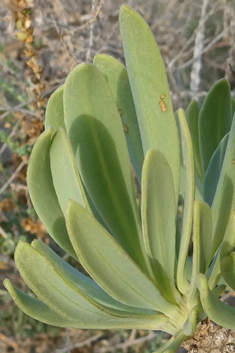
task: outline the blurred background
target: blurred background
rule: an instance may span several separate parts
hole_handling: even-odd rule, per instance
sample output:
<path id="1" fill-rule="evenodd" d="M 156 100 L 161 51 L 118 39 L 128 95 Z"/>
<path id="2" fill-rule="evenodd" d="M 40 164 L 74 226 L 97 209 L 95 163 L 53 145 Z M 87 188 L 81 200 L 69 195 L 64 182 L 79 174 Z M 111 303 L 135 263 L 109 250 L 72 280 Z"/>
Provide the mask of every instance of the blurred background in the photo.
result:
<path id="1" fill-rule="evenodd" d="M 29 242 L 36 238 L 45 242 L 74 266 L 79 267 L 71 258 L 64 256 L 63 252 L 51 239 L 35 213 L 29 197 L 26 183 L 27 165 L 33 145 L 43 130 L 43 121 L 47 101 L 53 91 L 62 84 L 70 71 L 82 61 L 92 61 L 94 55 L 100 52 L 111 55 L 124 63 L 122 46 L 118 23 L 119 9 L 123 1 L 117 0 L 1 0 L 0 5 L 0 352 L 35 353 L 72 353 L 79 352 L 110 353 L 153 352 L 170 337 L 159 332 L 135 330 L 111 331 L 65 330 L 40 323 L 26 316 L 15 306 L 2 285 L 3 278 L 8 277 L 21 289 L 28 291 L 15 266 L 13 254 L 19 240 L 23 239 Z M 194 97 L 201 103 L 211 86 L 220 78 L 227 78 L 230 82 L 233 98 L 235 95 L 235 0 L 130 0 L 125 2 L 138 11 L 149 24 L 158 44 L 166 66 L 174 109 L 185 108 Z"/>

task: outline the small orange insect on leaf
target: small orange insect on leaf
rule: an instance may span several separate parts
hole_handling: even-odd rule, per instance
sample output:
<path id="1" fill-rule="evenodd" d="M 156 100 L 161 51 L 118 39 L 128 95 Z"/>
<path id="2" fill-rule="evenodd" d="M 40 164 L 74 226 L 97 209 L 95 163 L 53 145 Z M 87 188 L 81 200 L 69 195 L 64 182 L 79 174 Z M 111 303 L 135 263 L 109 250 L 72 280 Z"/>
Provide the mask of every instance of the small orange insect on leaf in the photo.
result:
<path id="1" fill-rule="evenodd" d="M 159 104 L 161 108 L 162 112 L 166 112 L 167 111 L 167 107 L 164 100 L 166 97 L 166 95 L 165 94 L 161 94 L 160 96 L 160 100 Z"/>

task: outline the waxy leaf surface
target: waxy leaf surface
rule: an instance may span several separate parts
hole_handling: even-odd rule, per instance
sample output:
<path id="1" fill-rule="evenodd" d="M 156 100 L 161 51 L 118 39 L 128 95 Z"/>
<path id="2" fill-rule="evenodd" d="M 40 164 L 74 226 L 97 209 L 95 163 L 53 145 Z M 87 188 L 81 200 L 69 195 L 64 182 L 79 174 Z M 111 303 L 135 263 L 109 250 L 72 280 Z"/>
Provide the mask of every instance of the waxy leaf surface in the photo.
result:
<path id="1" fill-rule="evenodd" d="M 143 233 L 146 250 L 148 255 L 151 260 L 152 267 L 155 273 L 156 280 L 159 287 L 169 301 L 175 300 L 174 295 L 180 300 L 180 296 L 175 287 L 175 253 L 176 221 L 175 198 L 173 180 L 171 170 L 164 155 L 160 152 L 155 150 L 148 150 L 144 161 L 142 177 L 142 206 L 141 211 L 142 217 Z"/>
<path id="2" fill-rule="evenodd" d="M 135 261 L 148 273 L 146 262 L 143 251 L 143 242 L 141 232 L 140 218 L 138 212 L 129 156 L 121 120 L 116 105 L 114 98 L 106 80 L 100 71 L 92 64 L 84 63 L 77 66 L 69 75 L 66 80 L 64 87 L 64 100 L 65 122 L 70 142 L 74 153 L 78 168 L 86 189 L 95 206 L 115 238 Z"/>
<path id="3" fill-rule="evenodd" d="M 217 324 L 229 329 L 235 330 L 235 308 L 228 305 L 219 300 L 210 290 L 205 275 L 199 274 L 197 278 L 197 286 L 200 292 L 200 296 L 203 308 L 208 317 Z"/>
<path id="4" fill-rule="evenodd" d="M 183 173 L 184 188 L 183 193 L 184 204 L 181 237 L 179 241 L 180 243 L 177 272 L 177 284 L 179 289 L 182 293 L 186 292 L 188 288 L 188 284 L 186 270 L 186 263 L 188 255 L 188 249 L 190 240 L 192 224 L 193 212 L 195 183 L 194 174 L 194 168 L 193 149 L 191 137 L 184 111 L 182 109 L 178 109 L 177 116 L 178 128 L 181 144 L 181 162 Z"/>
<path id="5" fill-rule="evenodd" d="M 178 198 L 179 178 L 180 158 L 178 134 L 170 96 L 166 74 L 164 64 L 153 35 L 148 25 L 138 13 L 127 5 L 123 5 L 120 10 L 120 27 L 127 70 L 134 102 L 143 146 L 144 154 L 150 149 L 154 149 L 159 150 L 163 154 L 171 168 L 173 176 L 175 196 L 175 201 L 177 204 Z"/>
<path id="6" fill-rule="evenodd" d="M 139 182 L 140 184 L 141 178 L 141 174 L 144 156 L 141 138 L 134 104 L 127 72 L 126 68 L 116 59 L 110 56 L 103 54 L 97 54 L 94 58 L 94 64 L 104 76 L 106 78 L 113 95 L 115 99 L 118 110 L 125 130 L 126 130 L 125 135 L 130 156 L 131 161 Z"/>
<path id="7" fill-rule="evenodd" d="M 203 186 L 204 190 L 203 191 L 203 197 L 206 203 L 207 202 L 211 207 L 215 195 L 221 171 L 223 164 L 229 137 L 229 133 L 227 133 L 222 139 L 219 144 L 212 156 L 206 172 L 204 181 Z"/>
<path id="8" fill-rule="evenodd" d="M 45 129 L 46 129 L 50 126 L 52 126 L 54 131 L 55 131 L 62 126 L 65 130 L 64 118 L 63 99 L 63 85 L 55 90 L 48 101 L 45 116 Z"/>
<path id="9" fill-rule="evenodd" d="M 72 199 L 80 204 L 89 210 L 89 205 L 84 192 L 83 187 L 71 147 L 67 136 L 63 128 L 60 128 L 54 135 L 52 139 L 50 150 L 50 164 L 53 183 L 60 206 L 65 216 L 65 214 L 69 200 Z"/>
<path id="10" fill-rule="evenodd" d="M 48 128 L 38 139 L 31 154 L 27 175 L 27 180 L 30 196 L 34 207 L 40 219 L 53 239 L 67 252 L 76 258 L 76 256 L 67 233 L 64 216 L 60 207 L 54 187 L 51 174 L 49 153 L 50 149 L 52 134 L 53 133 L 52 128 Z"/>
<path id="11" fill-rule="evenodd" d="M 204 173 L 206 173 L 210 160 L 214 152 L 218 146 L 223 137 L 228 133 L 231 127 L 232 119 L 232 102 L 231 98 L 230 87 L 228 81 L 224 79 L 222 79 L 213 86 L 205 99 L 199 114 L 199 141 L 201 156 L 202 166 Z"/>
<path id="12" fill-rule="evenodd" d="M 22 276 L 25 281 L 38 297 L 41 300 L 59 315 L 67 319 L 81 323 L 81 328 L 93 328 L 97 327 L 105 329 L 109 327 L 125 327 L 125 322 L 129 328 L 137 321 L 141 322 L 140 318 L 145 322 L 152 323 L 156 318 L 158 321 L 157 315 L 145 315 L 133 314 L 109 308 L 94 301 L 70 282 L 35 249 L 27 243 L 21 241 L 16 248 L 15 258 L 17 266 Z M 166 317 L 162 315 L 160 319 L 166 321 Z"/>
<path id="13" fill-rule="evenodd" d="M 67 218 L 67 225 L 69 232 L 70 238 L 75 250 L 79 256 L 82 263 L 85 268 L 98 284 L 114 298 L 124 304 L 137 307 L 156 310 L 174 316 L 176 307 L 168 302 L 160 293 L 151 281 L 133 261 L 113 238 L 84 208 L 70 200 Z"/>

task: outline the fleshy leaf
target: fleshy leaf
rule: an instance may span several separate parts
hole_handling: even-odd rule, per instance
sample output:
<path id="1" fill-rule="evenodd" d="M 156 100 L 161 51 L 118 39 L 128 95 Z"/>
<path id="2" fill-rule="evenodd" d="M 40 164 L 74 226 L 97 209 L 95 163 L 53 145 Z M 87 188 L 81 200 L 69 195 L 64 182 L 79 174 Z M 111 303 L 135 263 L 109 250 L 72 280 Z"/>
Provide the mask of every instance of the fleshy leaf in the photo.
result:
<path id="1" fill-rule="evenodd" d="M 193 100 L 189 105 L 187 109 L 187 116 L 190 130 L 192 138 L 193 147 L 195 164 L 195 168 L 198 175 L 202 182 L 204 178 L 204 174 L 202 169 L 201 160 L 200 150 L 199 146 L 198 125 L 198 121 L 200 109 L 198 104 L 196 100 Z"/>
<path id="2" fill-rule="evenodd" d="M 148 272 L 143 250 L 143 240 L 142 240 L 140 219 L 137 206 L 130 161 L 127 146 L 121 121 L 114 98 L 106 80 L 102 74 L 94 65 L 88 63 L 84 63 L 77 66 L 69 75 L 66 80 L 64 87 L 64 100 L 65 122 L 70 142 L 73 150 L 80 174 L 84 183 L 85 187 L 98 211 L 115 238 L 134 260 L 147 272 Z M 132 246 L 134 241 L 135 247 Z"/>
<path id="3" fill-rule="evenodd" d="M 196 307 L 193 307 L 190 313 L 188 318 L 185 323 L 183 327 L 183 332 L 186 336 L 190 336 L 191 335 L 195 332 L 196 326 L 199 320 L 199 318 L 200 310 L 198 305 L 194 306 Z"/>
<path id="4" fill-rule="evenodd" d="M 77 167 L 70 144 L 67 136 L 63 128 L 60 128 L 54 135 L 52 139 L 50 150 L 50 164 L 53 183 L 60 206 L 65 216 L 65 214 L 69 200 L 72 199 L 80 204 L 84 207 L 90 210 L 90 208 L 84 192 L 82 183 L 78 172 Z"/>
<path id="5" fill-rule="evenodd" d="M 115 300 L 106 292 L 94 281 L 90 278 L 78 271 L 61 258 L 49 247 L 44 243 L 38 240 L 34 240 L 31 245 L 45 258 L 50 262 L 52 266 L 58 270 L 64 277 L 71 282 L 76 286 L 84 293 L 89 297 L 101 304 L 112 308 L 124 311 L 129 311 L 133 313 L 152 314 L 155 313 L 145 310 L 124 305 L 119 302 Z"/>
<path id="6" fill-rule="evenodd" d="M 139 327 L 142 323 L 141 319 L 147 326 L 160 318 L 160 322 L 166 322 L 166 316 L 148 315 L 133 314 L 128 312 L 112 309 L 100 304 L 88 297 L 80 290 L 70 282 L 57 270 L 35 249 L 27 243 L 21 241 L 17 247 L 15 255 L 15 261 L 22 277 L 38 297 L 41 300 L 59 315 L 67 319 L 80 323 L 79 328 L 100 328 L 107 329 L 108 327 L 119 328 L 125 326 L 130 328 L 132 324 Z"/>
<path id="7" fill-rule="evenodd" d="M 55 132 L 58 128 L 62 127 L 65 129 L 64 117 L 63 98 L 63 86 L 61 86 L 54 91 L 49 100 L 47 106 L 45 116 L 45 129 L 46 129 L 50 126 L 52 126 Z"/>
<path id="8" fill-rule="evenodd" d="M 222 168 L 226 150 L 229 137 L 229 133 L 227 133 L 222 139 L 219 144 L 219 145 L 212 156 L 205 175 L 204 183 L 203 187 L 204 189 L 203 193 L 204 195 L 204 199 L 210 206 L 212 205 L 218 183 Z"/>
<path id="9" fill-rule="evenodd" d="M 193 147 L 190 133 L 184 111 L 180 108 L 177 113 L 178 130 L 179 132 L 181 144 L 181 155 L 182 157 L 181 162 L 183 169 L 184 175 L 183 179 L 184 181 L 184 194 L 182 195 L 184 200 L 183 219 L 182 224 L 181 239 L 179 240 L 180 244 L 179 254 L 178 258 L 177 277 L 177 284 L 179 289 L 182 293 L 186 292 L 188 288 L 188 284 L 186 270 L 186 263 L 188 255 L 188 250 L 190 239 L 191 234 L 193 213 L 194 197 L 194 188 L 195 184 L 194 173 Z"/>
<path id="10" fill-rule="evenodd" d="M 203 308 L 208 317 L 217 324 L 229 329 L 235 330 L 235 308 L 234 308 L 219 300 L 210 290 L 205 275 L 199 274 L 197 277 L 197 286 L 200 292 L 200 296 Z"/>
<path id="11" fill-rule="evenodd" d="M 110 56 L 103 54 L 97 54 L 94 58 L 94 64 L 104 76 L 107 80 L 108 83 L 116 102 L 124 128 L 128 149 L 130 156 L 131 161 L 139 182 L 141 182 L 141 174 L 144 157 L 143 150 L 137 118 L 129 81 L 127 71 L 125 67 L 116 59 Z"/>
<path id="12" fill-rule="evenodd" d="M 213 290 L 217 284 L 221 276 L 221 268 L 220 263 L 223 258 L 224 257 L 233 251 L 233 249 L 235 242 L 235 210 L 233 210 L 230 215 L 229 221 L 226 230 L 223 241 L 218 250 L 216 256 L 215 256 L 209 269 L 209 273 L 207 277 L 209 278 L 208 283 L 209 283 L 209 287 L 212 291 Z"/>
<path id="13" fill-rule="evenodd" d="M 87 271 L 101 287 L 105 290 L 114 298 L 124 304 L 137 307 L 156 310 L 168 315 L 172 317 L 175 313 L 176 307 L 165 299 L 151 281 L 124 251 L 108 232 L 82 207 L 73 201 L 70 201 L 68 210 L 67 221 L 67 225 L 71 241 L 77 254 L 79 254 L 82 263 Z"/>
<path id="14" fill-rule="evenodd" d="M 220 244 L 224 236 L 229 219 L 230 214 L 231 210 L 235 209 L 235 148 L 234 150 L 235 142 L 235 115 L 233 121 L 229 137 L 227 147 L 221 172 L 213 202 L 212 207 L 212 212 L 214 232 L 213 237 L 213 244 L 211 256 L 212 257 Z"/>
<path id="15" fill-rule="evenodd" d="M 12 298 L 19 308 L 26 314 L 35 319 L 40 321 L 54 326 L 65 327 L 77 327 L 75 323 L 71 320 L 65 318 L 57 314 L 44 303 L 41 301 L 33 297 L 26 294 L 13 285 L 9 279 L 4 279 L 4 285 L 10 294 Z"/>
<path id="16" fill-rule="evenodd" d="M 235 290 L 235 253 L 233 252 L 222 258 L 221 263 L 221 272 L 224 279 L 229 286 L 234 290 Z"/>
<path id="17" fill-rule="evenodd" d="M 174 353 L 178 350 L 182 343 L 187 337 L 182 331 L 179 331 L 176 335 L 172 336 L 161 348 L 154 352 L 152 353 Z"/>
<path id="18" fill-rule="evenodd" d="M 202 167 L 205 174 L 211 158 L 214 152 L 218 146 L 221 140 L 229 131 L 231 127 L 232 119 L 232 103 L 231 98 L 230 87 L 228 81 L 224 79 L 222 79 L 213 86 L 205 99 L 199 114 L 199 142 L 201 155 Z"/>
<path id="19" fill-rule="evenodd" d="M 52 128 L 49 127 L 38 139 L 32 151 L 27 173 L 27 182 L 30 195 L 33 205 L 40 219 L 53 239 L 67 252 L 74 257 L 77 258 L 67 233 L 64 216 L 60 207 L 54 188 L 51 174 L 49 154 L 51 142 L 52 134 L 53 133 Z"/>
<path id="20" fill-rule="evenodd" d="M 171 168 L 174 182 L 175 199 L 176 205 L 178 201 L 179 177 L 180 160 L 179 141 L 177 129 L 168 86 L 165 68 L 163 61 L 153 35 L 148 25 L 138 13 L 127 5 L 123 5 L 120 10 L 120 27 L 127 70 L 134 102 L 143 146 L 144 154 L 150 149 L 154 149 L 159 150 L 163 154 Z"/>
<path id="21" fill-rule="evenodd" d="M 175 198 L 173 180 L 171 170 L 164 155 L 159 151 L 153 150 L 149 150 L 146 155 L 144 162 L 142 176 L 142 205 L 141 209 L 144 241 L 147 253 L 149 257 L 156 278 L 157 284 L 162 292 L 169 301 L 175 302 L 176 297 L 179 301 L 181 296 L 175 287 L 175 253 L 176 221 Z"/>
<path id="22" fill-rule="evenodd" d="M 43 302 L 24 293 L 17 288 L 7 279 L 4 282 L 5 287 L 6 287 L 17 306 L 26 314 L 35 319 L 48 324 L 55 326 L 73 328 L 77 328 L 92 329 L 97 328 L 97 323 L 96 326 L 92 322 L 88 323 L 89 324 L 84 323 L 83 317 L 78 315 L 75 321 L 63 317 L 57 314 L 45 304 Z M 155 316 L 147 318 L 134 319 L 130 317 L 124 318 L 118 318 L 110 323 L 106 317 L 106 323 L 101 321 L 100 321 L 99 329 L 101 326 L 107 329 L 129 329 L 135 327 L 135 328 L 151 330 L 156 329 L 163 330 L 173 335 L 176 329 L 169 323 L 169 317 L 162 315 L 155 315 Z"/>

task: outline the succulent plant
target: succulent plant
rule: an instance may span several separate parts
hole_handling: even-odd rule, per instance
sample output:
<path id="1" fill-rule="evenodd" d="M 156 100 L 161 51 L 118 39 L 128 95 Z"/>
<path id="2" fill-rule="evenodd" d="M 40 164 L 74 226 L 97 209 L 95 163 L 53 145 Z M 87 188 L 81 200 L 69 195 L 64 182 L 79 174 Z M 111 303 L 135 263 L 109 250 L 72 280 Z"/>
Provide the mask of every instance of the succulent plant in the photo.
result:
<path id="1" fill-rule="evenodd" d="M 120 11 L 120 25 L 126 64 L 126 68 L 117 60 L 107 55 L 99 54 L 95 56 L 93 64 L 81 63 L 68 76 L 64 85 L 52 94 L 47 107 L 44 132 L 39 138 L 32 151 L 28 171 L 28 185 L 31 198 L 36 211 L 52 238 L 69 254 L 82 264 L 88 275 L 79 272 L 60 257 L 42 241 L 34 240 L 31 245 L 22 241 L 18 244 L 15 254 L 15 261 L 21 275 L 37 297 L 27 295 L 15 287 L 9 280 L 5 280 L 5 285 L 15 302 L 25 313 L 38 320 L 55 326 L 91 329 L 134 328 L 162 330 L 173 336 L 159 352 L 174 352 L 188 336 L 192 335 L 200 321 L 207 317 L 226 328 L 235 329 L 235 310 L 218 299 L 226 286 L 217 284 L 222 274 L 227 284 L 235 289 L 235 254 L 233 250 L 235 239 L 235 197 L 234 193 L 235 177 L 235 120 L 233 116 L 234 106 L 228 83 L 224 80 L 218 81 L 209 93 L 200 109 L 196 101 L 192 102 L 187 111 L 187 119 L 183 110 L 173 111 L 164 65 L 153 36 L 147 24 L 140 15 L 124 4 Z M 136 196 L 131 163 L 141 187 L 141 201 Z M 183 200 L 182 217 L 178 212 L 179 194 Z M 188 255 L 191 236 L 193 240 L 193 257 Z"/>

